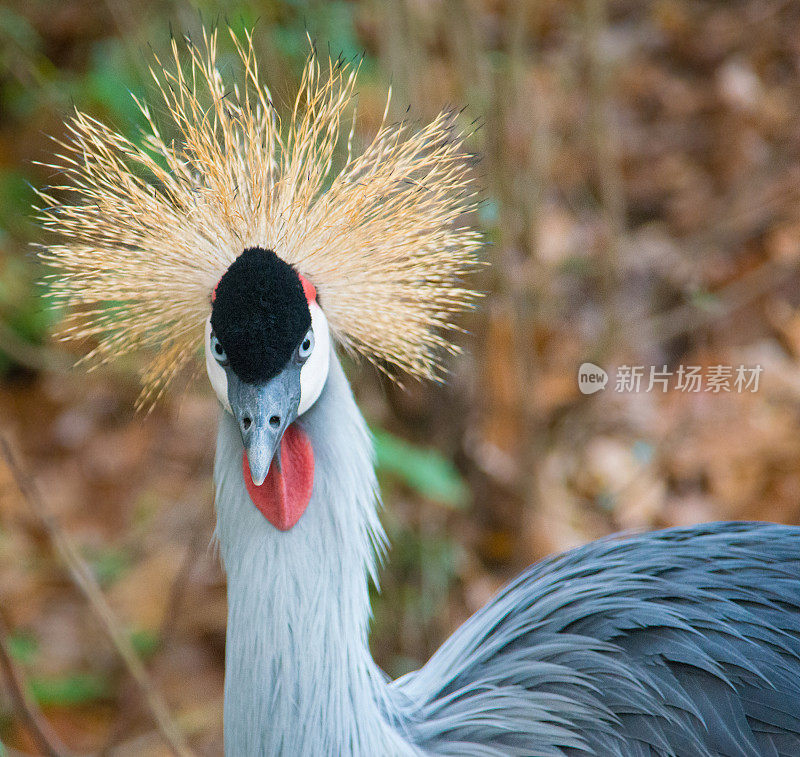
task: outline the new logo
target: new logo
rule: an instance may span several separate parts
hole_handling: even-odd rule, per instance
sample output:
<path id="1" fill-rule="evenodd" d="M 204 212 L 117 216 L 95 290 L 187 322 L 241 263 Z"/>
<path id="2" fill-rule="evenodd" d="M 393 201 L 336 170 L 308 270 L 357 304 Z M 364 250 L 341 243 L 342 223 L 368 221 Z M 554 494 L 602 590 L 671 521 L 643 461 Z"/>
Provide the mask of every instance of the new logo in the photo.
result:
<path id="1" fill-rule="evenodd" d="M 579 367 L 578 374 L 578 382 L 579 390 L 584 394 L 592 394 L 605 388 L 608 381 L 608 374 L 601 368 L 590 362 L 585 362 Z"/>

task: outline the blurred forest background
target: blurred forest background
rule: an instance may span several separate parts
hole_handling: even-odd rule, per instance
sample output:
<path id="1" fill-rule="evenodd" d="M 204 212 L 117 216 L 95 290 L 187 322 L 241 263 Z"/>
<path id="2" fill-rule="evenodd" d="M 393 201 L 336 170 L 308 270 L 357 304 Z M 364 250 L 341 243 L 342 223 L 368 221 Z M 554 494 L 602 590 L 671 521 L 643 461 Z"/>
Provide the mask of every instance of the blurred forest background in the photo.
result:
<path id="1" fill-rule="evenodd" d="M 147 68 L 168 47 L 170 31 L 198 36 L 204 22 L 251 27 L 274 93 L 288 101 L 308 51 L 307 29 L 321 48 L 363 58 L 356 139 L 368 140 L 380 121 L 389 84 L 393 84 L 392 118 L 429 119 L 444 105 L 466 105 L 465 124 L 480 119 L 469 147 L 484 156 L 475 174 L 485 198 L 473 223 L 485 233 L 487 266 L 474 280 L 487 294 L 478 310 L 464 317 L 464 355 L 453 361 L 449 384 L 393 387 L 366 365 L 347 368 L 376 440 L 391 549 L 374 604 L 373 652 L 392 676 L 417 666 L 507 579 L 537 558 L 611 532 L 734 517 L 800 523 L 800 6 L 784 0 L 529 0 L 260 1 L 217 4 L 176 0 L 7 0 L 0 5 L 0 434 L 0 754 L 168 754 L 178 731 L 196 754 L 221 755 L 225 585 L 211 539 L 216 402 L 204 381 L 143 417 L 131 410 L 138 390 L 134 363 L 86 375 L 49 335 L 58 314 L 47 310 L 32 242 L 43 240 L 32 218 L 33 190 L 53 179 L 36 161 L 47 161 L 73 104 L 135 138 L 143 124 L 130 94 L 153 94 Z M 618 366 L 721 365 L 763 367 L 758 392 L 613 391 Z M 607 389 L 587 397 L 578 391 L 577 370 L 589 360 L 613 374 Z"/>

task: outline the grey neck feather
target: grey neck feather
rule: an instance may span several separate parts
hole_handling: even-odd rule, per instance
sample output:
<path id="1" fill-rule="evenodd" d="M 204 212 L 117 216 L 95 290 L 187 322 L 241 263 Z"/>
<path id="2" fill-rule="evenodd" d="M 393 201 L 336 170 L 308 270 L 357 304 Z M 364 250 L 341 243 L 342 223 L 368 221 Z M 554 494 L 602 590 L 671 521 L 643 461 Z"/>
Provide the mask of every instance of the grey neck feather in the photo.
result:
<path id="1" fill-rule="evenodd" d="M 217 534 L 228 579 L 228 610 L 224 726 L 226 755 L 408 754 L 416 751 L 394 730 L 384 676 L 372 660 L 367 643 L 369 616 L 368 576 L 374 577 L 377 553 L 383 548 L 384 534 L 377 516 L 377 494 L 370 437 L 337 358 L 332 354 L 327 384 L 316 404 L 298 421 L 311 439 L 315 461 L 313 494 L 307 509 L 296 526 L 286 533 L 276 530 L 253 505 L 245 489 L 242 470 L 242 441 L 231 415 L 221 412 L 215 467 Z"/>

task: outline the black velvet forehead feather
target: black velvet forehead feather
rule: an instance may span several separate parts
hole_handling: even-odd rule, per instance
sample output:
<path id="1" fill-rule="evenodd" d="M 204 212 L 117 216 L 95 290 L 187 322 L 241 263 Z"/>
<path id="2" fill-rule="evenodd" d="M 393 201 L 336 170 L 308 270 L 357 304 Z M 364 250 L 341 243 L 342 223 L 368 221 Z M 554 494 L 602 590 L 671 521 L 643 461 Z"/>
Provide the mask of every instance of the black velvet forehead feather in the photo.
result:
<path id="1" fill-rule="evenodd" d="M 245 250 L 231 265 L 218 283 L 212 303 L 211 326 L 227 355 L 230 367 L 242 381 L 249 383 L 264 382 L 278 374 L 285 365 L 311 326 L 311 317 L 300 279 L 294 268 L 278 257 L 274 251 L 257 247 Z"/>

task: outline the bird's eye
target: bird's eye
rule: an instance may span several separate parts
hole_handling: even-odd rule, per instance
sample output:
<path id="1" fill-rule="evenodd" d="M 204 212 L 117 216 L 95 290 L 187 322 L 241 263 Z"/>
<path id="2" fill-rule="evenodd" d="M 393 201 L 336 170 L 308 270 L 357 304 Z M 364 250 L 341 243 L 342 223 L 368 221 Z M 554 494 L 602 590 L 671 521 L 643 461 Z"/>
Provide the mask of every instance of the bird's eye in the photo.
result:
<path id="1" fill-rule="evenodd" d="M 210 345 L 212 354 L 219 364 L 224 366 L 228 364 L 228 357 L 223 347 L 213 332 L 211 333 L 210 340 Z"/>
<path id="2" fill-rule="evenodd" d="M 311 328 L 305 336 L 297 351 L 297 356 L 300 361 L 306 361 L 312 352 L 314 347 L 314 336 L 313 331 Z"/>

